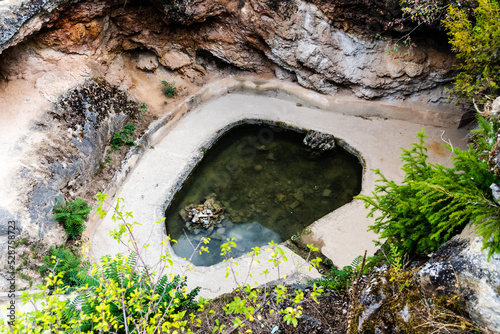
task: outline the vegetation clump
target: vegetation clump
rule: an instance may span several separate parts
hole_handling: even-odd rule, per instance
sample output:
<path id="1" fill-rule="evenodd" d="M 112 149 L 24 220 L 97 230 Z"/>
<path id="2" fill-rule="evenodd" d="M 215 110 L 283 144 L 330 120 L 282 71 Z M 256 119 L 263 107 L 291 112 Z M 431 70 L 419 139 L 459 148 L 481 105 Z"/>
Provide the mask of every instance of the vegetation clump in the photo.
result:
<path id="1" fill-rule="evenodd" d="M 344 294 L 354 280 L 360 273 L 361 269 L 362 257 L 358 256 L 352 261 L 351 265 L 345 266 L 341 269 L 340 269 L 335 265 L 332 264 L 328 272 L 319 279 L 311 281 L 311 283 L 315 283 L 327 289 L 333 290 L 340 294 Z"/>
<path id="2" fill-rule="evenodd" d="M 398 49 L 398 42 L 403 39 L 403 44 L 415 46 L 410 42 L 412 32 L 422 25 L 442 24 L 447 31 L 452 49 L 461 61 L 456 67 L 459 71 L 454 80 L 454 84 L 451 92 L 462 101 L 471 105 L 475 103 L 485 104 L 500 93 L 500 57 L 498 53 L 500 46 L 500 8 L 498 0 L 432 0 L 428 1 L 418 0 L 400 0 L 403 13 L 403 18 L 395 20 L 388 26 L 397 25 L 401 27 L 415 23 L 419 25 L 412 27 L 410 32 L 396 42 L 394 49 Z"/>
<path id="3" fill-rule="evenodd" d="M 367 208 L 371 207 L 370 218 L 376 213 L 381 213 L 369 228 L 396 245 L 398 249 L 409 255 L 431 253 L 452 237 L 460 232 L 468 222 L 476 223 L 476 232 L 484 238 L 484 248 L 488 248 L 489 256 L 500 251 L 500 208 L 492 196 L 490 185 L 500 183 L 500 179 L 490 172 L 488 165 L 488 154 L 495 140 L 498 121 L 495 117 L 488 121 L 479 117 L 480 130 L 473 131 L 477 134 L 467 150 L 449 147 L 456 155 L 452 158 L 455 167 L 448 168 L 438 164 L 432 164 L 427 161 L 424 130 L 416 135 L 420 142 L 412 144 L 412 150 L 403 149 L 401 159 L 405 162 L 402 168 L 406 176 L 401 184 L 389 180 L 378 170 L 374 170 L 380 178 L 371 196 L 362 195 L 355 197 L 364 200 Z"/>
<path id="4" fill-rule="evenodd" d="M 121 149 L 124 145 L 132 146 L 136 146 L 137 144 L 135 142 L 132 137 L 133 137 L 135 130 L 135 126 L 131 123 L 127 123 L 122 130 L 117 131 L 114 133 L 110 143 L 111 145 L 112 151 L 117 151 Z"/>
<path id="5" fill-rule="evenodd" d="M 178 91 L 176 87 L 175 88 L 175 83 L 170 83 L 164 80 L 160 82 L 164 85 L 164 89 L 163 87 L 162 92 L 163 93 L 170 98 L 171 98 L 178 94 Z"/>
<path id="6" fill-rule="evenodd" d="M 315 285 L 306 292 L 299 288 L 289 289 L 282 283 L 284 278 L 279 276 L 279 265 L 287 260 L 284 250 L 276 244 L 271 244 L 269 261 L 276 266 L 279 278 L 277 286 L 254 289 L 247 281 L 251 276 L 251 266 L 242 282 L 234 268 L 239 264 L 230 256 L 236 245 L 234 240 L 229 240 L 220 248 L 227 265 L 227 277 L 232 276 L 239 287 L 223 308 L 225 319 L 213 318 L 211 309 L 207 316 L 201 317 L 208 303 L 202 298 L 195 302 L 199 288 L 187 291 L 185 274 L 179 275 L 165 274 L 165 270 L 174 265 L 167 250 L 159 259 L 159 266 L 151 267 L 145 264 L 143 251 L 149 245 L 138 245 L 132 231 L 137 222 L 128 222 L 134 215 L 123 210 L 119 198 L 112 218 L 119 223 L 119 227 L 110 234 L 130 251 L 129 255 L 104 256 L 87 271 L 76 272 L 76 297 L 70 301 L 59 297 L 67 291 L 68 284 L 64 279 L 67 275 L 57 263 L 57 259 L 63 259 L 67 270 L 69 265 L 78 266 L 75 259 L 68 254 L 68 250 L 53 250 L 53 257 L 47 260 L 45 271 L 49 271 L 45 284 L 33 295 L 23 294 L 23 300 L 40 306 L 29 312 L 18 311 L 14 322 L 7 323 L 0 319 L 0 330 L 15 333 L 38 333 L 43 331 L 73 333 L 191 333 L 200 331 L 216 333 L 244 332 L 251 328 L 261 328 L 252 324 L 261 320 L 264 314 L 276 314 L 281 326 L 297 327 L 305 305 L 317 303 L 323 289 Z M 99 194 L 98 214 L 102 217 L 107 214 L 102 207 L 107 195 Z M 207 251 L 207 239 L 202 239 L 192 253 Z M 262 251 L 257 247 L 253 251 L 251 265 L 257 262 L 256 256 Z M 317 265 L 320 259 L 311 260 L 312 265 Z M 268 270 L 262 274 L 271 274 Z M 311 246 L 311 251 L 318 251 Z"/>
<path id="7" fill-rule="evenodd" d="M 449 5 L 447 16 L 443 23 L 450 37 L 449 42 L 457 56 L 462 62 L 456 66 L 459 71 L 454 80 L 453 92 L 467 101 L 483 103 L 487 102 L 490 96 L 497 96 L 500 92 L 500 9 L 498 0 L 477 0 L 477 6 L 472 7 L 472 11 L 457 4 Z"/>
<path id="8" fill-rule="evenodd" d="M 72 239 L 76 239 L 82 234 L 86 227 L 84 219 L 85 220 L 92 209 L 87 203 L 86 201 L 80 198 L 78 198 L 73 201 L 69 201 L 61 204 L 54 205 L 53 210 L 56 213 L 53 217 L 55 220 L 63 224 L 65 230 L 68 237 Z"/>
<path id="9" fill-rule="evenodd" d="M 49 256 L 45 256 L 43 259 L 44 265 L 39 268 L 38 271 L 46 276 L 49 272 L 54 275 L 58 275 L 62 273 L 62 282 L 65 287 L 72 288 L 82 285 L 82 281 L 79 277 L 79 273 L 87 271 L 89 264 L 87 263 L 82 263 L 82 259 L 80 256 L 76 256 L 69 248 L 62 247 L 58 248 L 51 246 Z"/>

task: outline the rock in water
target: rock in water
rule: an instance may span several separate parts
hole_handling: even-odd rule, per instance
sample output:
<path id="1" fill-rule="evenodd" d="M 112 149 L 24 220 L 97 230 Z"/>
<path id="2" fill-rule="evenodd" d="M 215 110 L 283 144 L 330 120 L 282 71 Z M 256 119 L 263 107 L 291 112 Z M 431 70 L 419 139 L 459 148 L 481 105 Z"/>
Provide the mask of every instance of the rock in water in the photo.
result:
<path id="1" fill-rule="evenodd" d="M 317 149 L 321 151 L 326 151 L 331 150 L 335 148 L 335 139 L 333 135 L 328 134 L 316 131 L 309 131 L 303 141 L 305 145 L 313 149 Z"/>

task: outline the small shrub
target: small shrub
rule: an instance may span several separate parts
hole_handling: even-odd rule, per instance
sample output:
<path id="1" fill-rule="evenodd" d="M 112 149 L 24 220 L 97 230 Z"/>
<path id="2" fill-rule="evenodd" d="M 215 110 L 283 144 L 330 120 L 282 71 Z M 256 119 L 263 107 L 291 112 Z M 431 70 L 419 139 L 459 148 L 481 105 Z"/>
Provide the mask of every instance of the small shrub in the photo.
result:
<path id="1" fill-rule="evenodd" d="M 493 199 L 489 186 L 494 183 L 500 183 L 500 179 L 490 173 L 487 161 L 489 152 L 495 140 L 495 131 L 491 131 L 499 126 L 491 124 L 499 121 L 493 119 L 487 121 L 478 116 L 480 129 L 475 131 L 476 135 L 473 143 L 469 144 L 469 150 L 465 151 L 455 148 L 451 150 L 457 155 L 453 158 L 454 168 L 447 168 L 441 165 L 428 163 L 424 140 L 425 136 L 424 131 L 418 133 L 419 143 L 412 143 L 413 148 L 409 150 L 404 149 L 401 158 L 405 163 L 402 169 L 406 175 L 401 185 L 386 178 L 379 170 L 374 170 L 380 178 L 371 197 L 363 195 L 354 197 L 364 200 L 367 208 L 371 207 L 370 218 L 377 212 L 381 213 L 370 228 L 383 238 L 388 240 L 406 255 L 427 254 L 436 250 L 445 242 L 462 231 L 463 227 L 470 222 L 476 224 L 476 232 L 483 237 L 484 248 L 488 248 L 489 256 L 500 251 L 500 207 Z"/>
<path id="2" fill-rule="evenodd" d="M 176 87 L 173 85 L 175 84 L 174 82 L 170 83 L 166 81 L 161 81 L 161 83 L 166 87 L 162 89 L 162 92 L 170 98 L 176 95 L 177 95 L 178 91 Z"/>
<path id="3" fill-rule="evenodd" d="M 78 198 L 76 200 L 54 205 L 53 210 L 56 214 L 52 217 L 57 221 L 62 223 L 65 229 L 66 233 L 69 238 L 76 239 L 82 234 L 85 229 L 85 220 L 92 209 L 85 200 Z"/>
<path id="4" fill-rule="evenodd" d="M 259 322 L 265 313 L 277 313 L 284 324 L 296 327 L 303 311 L 304 302 L 317 303 L 323 289 L 315 284 L 309 291 L 294 288 L 290 289 L 283 284 L 286 276 L 280 276 L 280 264 L 287 261 L 285 250 L 274 242 L 264 252 L 270 252 L 268 261 L 274 265 L 278 275 L 277 286 L 252 288 L 248 281 L 252 278 L 251 268 L 260 261 L 256 258 L 261 252 L 258 246 L 251 251 L 252 258 L 246 275 L 240 277 L 235 270 L 239 263 L 230 255 L 237 244 L 230 239 L 220 247 L 227 266 L 226 277 L 232 276 L 238 287 L 223 308 L 223 314 L 217 314 L 210 308 L 201 317 L 199 312 L 204 312 L 207 301 L 201 298 L 198 302 L 194 300 L 200 289 L 186 290 L 186 267 L 181 275 L 165 274 L 165 270 L 175 265 L 166 250 L 153 268 L 146 264 L 144 250 L 150 245 L 139 245 L 132 233 L 133 226 L 140 223 L 127 221 L 134 216 L 131 212 L 123 211 L 122 199 L 118 198 L 113 210 L 112 220 L 119 223 L 117 229 L 111 232 L 111 236 L 130 251 L 128 256 L 120 254 L 102 257 L 99 262 L 93 264 L 90 271 L 81 271 L 76 275 L 82 284 L 76 288 L 76 297 L 70 301 L 59 296 L 66 292 L 63 269 L 57 273 L 57 262 L 54 271 L 49 272 L 43 285 L 33 294 L 23 294 L 23 303 L 31 302 L 35 310 L 27 312 L 17 311 L 15 322 L 0 320 L 0 332 L 25 333 L 57 332 L 74 333 L 214 333 L 249 332 L 249 326 L 263 328 Z M 98 201 L 97 213 L 103 218 L 107 213 L 103 208 L 107 195 L 99 193 L 96 197 Z M 208 251 L 203 245 L 210 241 L 204 237 L 193 250 L 193 254 Z M 66 250 L 62 250 L 62 258 L 72 258 Z M 321 259 L 310 260 L 312 266 L 317 266 Z M 311 252 L 319 252 L 312 245 L 308 245 Z M 167 246 L 165 240 L 158 247 Z M 261 274 L 271 274 L 268 269 Z M 303 268 L 299 264 L 296 273 Z M 158 224 L 164 224 L 162 219 Z"/>
<path id="5" fill-rule="evenodd" d="M 166 275 L 162 276 L 157 282 L 148 272 L 137 270 L 137 256 L 134 252 L 128 257 L 118 254 L 114 257 L 108 256 L 103 257 L 92 269 L 92 274 L 81 273 L 79 276 L 89 289 L 80 289 L 78 297 L 68 304 L 63 312 L 68 319 L 76 319 L 80 317 L 80 311 L 84 314 L 80 329 L 83 332 L 91 331 L 101 324 L 110 323 L 110 333 L 143 333 L 148 332 L 147 328 L 161 327 L 161 322 L 177 321 L 181 313 L 189 310 L 193 311 L 197 308 L 197 304 L 194 300 L 201 288 L 198 287 L 187 293 L 185 279 L 177 275 L 172 278 Z M 102 310 L 106 310 L 103 317 Z"/>
<path id="6" fill-rule="evenodd" d="M 489 95 L 496 96 L 500 91 L 500 58 L 498 54 L 500 47 L 500 8 L 498 0 L 478 0 L 472 14 L 468 9 L 456 4 L 449 6 L 447 19 L 442 22 L 448 31 L 449 39 L 452 49 L 462 61 L 457 67 L 461 72 L 455 77 L 453 92 L 470 102 L 485 103 Z"/>
<path id="7" fill-rule="evenodd" d="M 132 138 L 132 135 L 133 137 L 135 131 L 135 127 L 132 123 L 128 123 L 122 130 L 117 131 L 114 133 L 110 143 L 112 148 L 112 151 L 117 151 L 121 149 L 124 145 L 135 146 L 136 144 Z"/>
<path id="8" fill-rule="evenodd" d="M 140 104 L 139 102 L 139 108 L 140 114 L 138 115 L 142 118 L 143 118 L 147 110 L 147 104 L 145 102 L 141 102 Z"/>

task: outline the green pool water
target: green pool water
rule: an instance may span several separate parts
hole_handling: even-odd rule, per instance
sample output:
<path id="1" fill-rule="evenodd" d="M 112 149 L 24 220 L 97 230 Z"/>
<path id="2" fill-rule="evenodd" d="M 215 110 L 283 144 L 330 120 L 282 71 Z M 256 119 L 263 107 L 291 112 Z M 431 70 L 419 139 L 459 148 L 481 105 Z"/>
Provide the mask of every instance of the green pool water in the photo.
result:
<path id="1" fill-rule="evenodd" d="M 193 247 L 199 243 L 202 237 L 210 238 L 209 253 L 197 254 L 190 259 L 194 265 L 207 266 L 223 261 L 219 246 L 229 238 L 234 238 L 237 245 L 231 255 L 235 257 L 250 251 L 252 247 L 265 245 L 272 241 L 279 243 L 302 231 L 313 222 L 350 201 L 361 189 L 362 167 L 357 157 L 338 146 L 334 150 L 320 153 L 303 144 L 305 132 L 268 124 L 238 125 L 222 135 L 207 152 L 171 202 L 165 214 L 167 233 L 178 242 L 172 244 L 175 254 L 189 259 L 193 253 Z M 218 222 L 204 228 L 185 215 L 193 206 L 201 210 L 214 202 L 218 212 Z"/>

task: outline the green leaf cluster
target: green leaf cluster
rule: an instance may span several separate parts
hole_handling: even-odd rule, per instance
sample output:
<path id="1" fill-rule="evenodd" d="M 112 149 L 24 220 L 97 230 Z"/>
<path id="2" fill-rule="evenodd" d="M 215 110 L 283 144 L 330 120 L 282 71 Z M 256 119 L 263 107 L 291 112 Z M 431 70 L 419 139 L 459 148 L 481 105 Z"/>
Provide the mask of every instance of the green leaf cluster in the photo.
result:
<path id="1" fill-rule="evenodd" d="M 86 201 L 80 198 L 78 198 L 73 201 L 67 201 L 69 202 L 54 205 L 53 210 L 56 214 L 52 217 L 57 221 L 62 223 L 65 229 L 67 236 L 72 239 L 76 239 L 82 234 L 86 227 L 84 221 L 92 209 L 87 203 Z"/>
<path id="2" fill-rule="evenodd" d="M 76 287 L 81 285 L 81 281 L 78 275 L 81 272 L 87 272 L 89 265 L 88 263 L 82 263 L 81 257 L 74 255 L 72 251 L 68 248 L 63 248 L 65 247 L 57 248 L 51 245 L 49 256 L 45 256 L 43 259 L 44 265 L 39 268 L 38 271 L 43 274 L 47 274 L 47 272 L 51 272 L 55 275 L 63 273 L 62 279 L 64 286 L 69 288 Z M 73 289 L 68 289 L 69 291 Z"/>
<path id="3" fill-rule="evenodd" d="M 453 50 L 462 61 L 457 67 L 460 71 L 455 78 L 453 92 L 470 102 L 474 101 L 484 103 L 489 95 L 497 96 L 500 92 L 500 9 L 498 0 L 477 0 L 477 5 L 471 15 L 467 8 L 462 7 L 457 4 L 451 5 L 448 9 L 447 19 L 442 22 L 448 31 L 449 40 Z"/>
<path id="4" fill-rule="evenodd" d="M 121 149 L 124 145 L 135 146 L 136 144 L 133 139 L 132 137 L 133 137 L 135 130 L 135 126 L 131 123 L 129 123 L 125 125 L 125 127 L 121 130 L 117 131 L 114 133 L 110 143 L 113 151 L 117 151 Z"/>
<path id="5" fill-rule="evenodd" d="M 169 252 L 165 251 L 157 265 L 150 267 L 144 260 L 144 251 L 149 245 L 138 245 L 133 234 L 133 228 L 138 222 L 129 223 L 126 219 L 133 218 L 133 214 L 123 210 L 122 199 L 118 198 L 113 210 L 112 220 L 119 223 L 119 227 L 110 234 L 130 251 L 129 255 L 104 256 L 98 262 L 82 267 L 80 258 L 76 257 L 67 249 L 51 249 L 51 256 L 45 259 L 46 283 L 33 293 L 23 294 L 23 303 L 30 302 L 38 307 L 28 312 L 18 311 L 14 322 L 6 322 L 0 318 L 0 332 L 25 333 L 171 333 L 215 332 L 224 333 L 250 331 L 249 326 L 260 326 L 252 322 L 261 321 L 265 312 L 278 313 L 286 325 L 298 326 L 299 319 L 302 315 L 302 305 L 305 301 L 318 303 L 323 289 L 315 283 L 311 291 L 304 292 L 300 289 L 289 290 L 283 283 L 287 277 L 280 274 L 280 263 L 287 261 L 284 250 L 273 242 L 262 252 L 270 252 L 266 260 L 274 265 L 278 276 L 278 285 L 253 288 L 248 281 L 252 276 L 252 266 L 259 263 L 257 257 L 261 252 L 258 246 L 250 253 L 251 259 L 244 283 L 239 283 L 235 269 L 238 264 L 231 255 L 231 248 L 238 246 L 230 239 L 220 251 L 226 255 L 226 263 L 238 286 L 231 299 L 222 307 L 223 315 L 218 319 L 213 319 L 215 311 L 211 309 L 201 316 L 208 301 L 202 298 L 194 301 L 200 289 L 187 290 L 185 271 L 181 274 L 164 274 L 166 269 L 174 265 Z M 77 286 L 72 301 L 61 295 L 68 292 L 66 279 L 72 279 Z M 103 218 L 107 213 L 103 208 L 107 195 L 99 193 L 96 197 L 99 201 L 97 211 Z M 193 255 L 200 250 L 209 240 L 204 238 L 193 250 Z M 321 261 L 317 259 L 305 265 L 310 270 Z M 311 252 L 318 252 L 317 248 L 307 245 Z M 298 273 L 302 268 L 299 264 L 296 268 Z M 271 274 L 268 269 L 261 274 Z M 166 246 L 165 240 L 159 246 Z M 71 270 L 80 268 L 77 273 Z"/>
<path id="6" fill-rule="evenodd" d="M 178 94 L 178 90 L 177 89 L 174 85 L 176 83 L 170 83 L 166 81 L 161 81 L 165 88 L 162 89 L 162 92 L 170 98 Z"/>
<path id="7" fill-rule="evenodd" d="M 417 134 L 419 142 L 412 144 L 412 148 L 408 150 L 404 149 L 401 158 L 404 162 L 403 168 L 405 175 L 403 182 L 399 184 L 386 178 L 379 170 L 374 170 L 380 178 L 371 196 L 362 195 L 355 197 L 364 201 L 367 208 L 371 206 L 370 218 L 379 213 L 370 229 L 380 234 L 381 238 L 386 239 L 408 255 L 429 253 L 434 251 L 453 236 L 461 232 L 465 225 L 470 222 L 476 225 L 476 232 L 483 237 L 484 248 L 488 248 L 489 256 L 500 251 L 500 207 L 492 197 L 490 189 L 491 184 L 500 182 L 498 178 L 489 171 L 487 160 L 489 151 L 494 140 L 490 137 L 498 130 L 498 120 L 494 119 L 487 121 L 479 117 L 480 130 L 475 131 L 476 135 L 467 151 L 449 147 L 456 155 L 452 158 L 454 168 L 448 168 L 438 164 L 427 163 L 427 149 L 424 143 L 424 131 Z"/>
<path id="8" fill-rule="evenodd" d="M 164 322 L 175 320 L 175 316 L 183 311 L 197 309 L 197 304 L 194 300 L 200 290 L 199 286 L 186 294 L 186 280 L 177 275 L 172 279 L 167 276 L 163 276 L 155 283 L 153 278 L 144 270 L 140 271 L 136 270 L 137 264 L 137 256 L 134 252 L 128 258 L 119 253 L 114 257 L 106 256 L 101 259 L 100 266 L 94 266 L 90 274 L 82 272 L 78 276 L 87 288 L 79 290 L 80 294 L 67 306 L 63 313 L 66 320 L 80 317 L 80 313 L 83 312 L 83 319 L 80 330 L 84 332 L 92 332 L 97 330 L 98 320 L 105 312 L 105 322 L 109 322 L 112 333 L 121 333 L 142 332 L 144 326 L 156 326 L 159 317 Z M 138 319 L 143 319 L 143 323 L 139 323 Z"/>
<path id="9" fill-rule="evenodd" d="M 342 294 L 346 292 L 352 282 L 354 277 L 356 277 L 361 269 L 360 266 L 362 260 L 362 256 L 357 256 L 351 263 L 351 265 L 345 266 L 340 270 L 336 265 L 332 265 L 328 273 L 324 275 L 319 279 L 311 281 L 311 283 L 315 283 L 328 289 L 330 289 Z"/>

